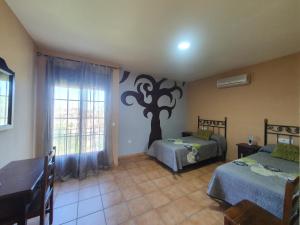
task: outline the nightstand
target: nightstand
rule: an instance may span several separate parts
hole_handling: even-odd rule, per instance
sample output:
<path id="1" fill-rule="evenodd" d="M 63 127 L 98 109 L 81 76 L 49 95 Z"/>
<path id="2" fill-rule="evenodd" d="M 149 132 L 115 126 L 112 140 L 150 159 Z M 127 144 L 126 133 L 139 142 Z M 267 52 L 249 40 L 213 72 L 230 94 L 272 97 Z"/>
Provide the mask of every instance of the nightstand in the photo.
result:
<path id="1" fill-rule="evenodd" d="M 182 132 L 182 137 L 192 136 L 193 132 L 185 131 Z"/>
<path id="2" fill-rule="evenodd" d="M 246 143 L 239 143 L 238 145 L 237 143 L 238 151 L 238 158 L 244 157 L 255 153 L 262 147 L 257 145 L 252 144 L 254 145 L 249 145 Z"/>

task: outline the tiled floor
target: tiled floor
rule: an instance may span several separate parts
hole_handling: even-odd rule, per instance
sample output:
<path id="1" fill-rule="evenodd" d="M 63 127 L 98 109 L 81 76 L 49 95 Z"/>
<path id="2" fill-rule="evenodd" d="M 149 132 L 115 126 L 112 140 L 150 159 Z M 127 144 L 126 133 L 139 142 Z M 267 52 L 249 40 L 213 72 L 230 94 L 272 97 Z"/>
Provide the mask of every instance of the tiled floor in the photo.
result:
<path id="1" fill-rule="evenodd" d="M 56 184 L 54 220 L 55 225 L 63 224 L 70 225 L 115 225 L 119 224 L 128 225 L 171 225 L 175 224 L 186 225 L 222 225 L 224 207 L 212 200 L 206 195 L 207 185 L 214 170 L 219 164 L 218 163 L 212 164 L 187 172 L 175 176 L 158 163 L 144 156 L 124 160 L 120 160 L 120 164 L 117 168 L 107 171 L 100 172 L 98 176 L 93 176 L 81 181 L 73 180 Z M 33 224 L 36 222 L 32 221 L 28 224 Z"/>

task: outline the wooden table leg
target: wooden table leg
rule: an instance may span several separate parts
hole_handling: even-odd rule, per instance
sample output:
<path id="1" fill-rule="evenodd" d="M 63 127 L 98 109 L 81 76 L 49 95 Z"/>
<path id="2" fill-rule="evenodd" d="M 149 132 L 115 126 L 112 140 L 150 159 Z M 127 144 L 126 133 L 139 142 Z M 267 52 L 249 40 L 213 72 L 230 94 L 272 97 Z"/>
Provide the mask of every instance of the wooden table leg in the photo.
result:
<path id="1" fill-rule="evenodd" d="M 19 213 L 20 217 L 19 220 L 18 225 L 27 225 L 27 208 L 28 206 L 27 201 L 23 200 L 22 207 L 20 210 L 20 215 Z"/>

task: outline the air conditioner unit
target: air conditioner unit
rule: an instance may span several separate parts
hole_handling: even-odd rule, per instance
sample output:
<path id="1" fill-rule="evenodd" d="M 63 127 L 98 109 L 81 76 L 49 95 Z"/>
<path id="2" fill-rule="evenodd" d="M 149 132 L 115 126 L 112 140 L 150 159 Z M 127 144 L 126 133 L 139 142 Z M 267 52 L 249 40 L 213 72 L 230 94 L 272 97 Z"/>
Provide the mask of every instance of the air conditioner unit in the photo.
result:
<path id="1" fill-rule="evenodd" d="M 244 74 L 240 75 L 229 77 L 223 79 L 217 80 L 217 88 L 223 88 L 237 86 L 246 85 L 250 83 L 250 76 L 247 74 Z"/>

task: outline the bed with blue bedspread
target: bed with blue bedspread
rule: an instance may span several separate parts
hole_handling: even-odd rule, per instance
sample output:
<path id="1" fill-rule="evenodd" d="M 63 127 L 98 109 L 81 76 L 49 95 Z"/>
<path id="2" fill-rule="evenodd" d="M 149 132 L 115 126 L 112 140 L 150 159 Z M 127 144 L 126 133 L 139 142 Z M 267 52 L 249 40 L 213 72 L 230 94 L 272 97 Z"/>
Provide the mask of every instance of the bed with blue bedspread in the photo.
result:
<path id="1" fill-rule="evenodd" d="M 299 163 L 294 162 L 272 157 L 270 152 L 260 151 L 241 160 L 227 163 L 220 166 L 215 170 L 208 187 L 208 195 L 215 198 L 222 200 L 233 205 L 245 199 L 250 200 L 273 214 L 279 218 L 282 218 L 284 196 L 286 183 L 287 179 L 294 179 L 299 173 Z M 248 163 L 251 165 L 244 165 Z"/>

